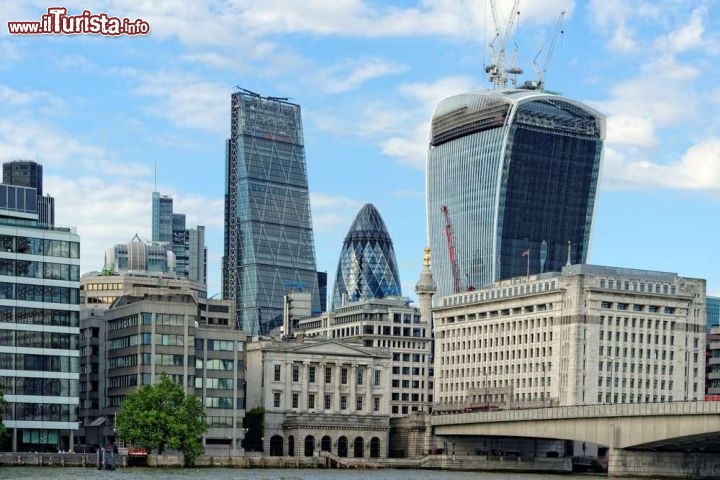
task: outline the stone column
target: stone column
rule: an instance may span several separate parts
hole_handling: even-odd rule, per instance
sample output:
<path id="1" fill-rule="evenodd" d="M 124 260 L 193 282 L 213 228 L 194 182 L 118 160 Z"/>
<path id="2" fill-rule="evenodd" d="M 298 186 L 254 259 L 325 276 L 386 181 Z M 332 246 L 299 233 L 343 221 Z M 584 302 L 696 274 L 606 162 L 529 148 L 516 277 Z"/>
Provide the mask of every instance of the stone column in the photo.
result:
<path id="1" fill-rule="evenodd" d="M 351 403 L 348 410 L 351 412 L 357 412 L 357 403 L 356 399 L 357 393 L 357 364 L 353 364 L 349 372 L 350 394 L 350 398 L 349 400 Z"/>
<path id="2" fill-rule="evenodd" d="M 317 373 L 317 378 L 319 386 L 318 389 L 318 398 L 315 400 L 319 402 L 319 406 L 318 410 L 324 410 L 324 405 L 325 383 L 325 370 L 326 364 L 322 361 L 319 365 L 319 370 Z"/>
<path id="3" fill-rule="evenodd" d="M 309 361 L 303 361 L 300 373 L 301 389 L 300 399 L 299 406 L 301 411 L 307 411 L 309 407 L 307 400 L 309 388 Z"/>
<path id="4" fill-rule="evenodd" d="M 341 398 L 340 389 L 341 384 L 340 379 L 342 365 L 339 361 L 335 363 L 333 379 L 334 391 L 337 392 L 337 395 L 334 395 L 333 400 L 334 407 L 333 409 L 334 413 L 340 412 L 340 396 Z"/>
<path id="5" fill-rule="evenodd" d="M 289 360 L 286 361 L 285 384 L 285 389 L 284 402 L 281 403 L 281 407 L 285 410 L 290 410 L 292 406 L 291 398 L 292 396 L 292 374 L 293 362 Z"/>

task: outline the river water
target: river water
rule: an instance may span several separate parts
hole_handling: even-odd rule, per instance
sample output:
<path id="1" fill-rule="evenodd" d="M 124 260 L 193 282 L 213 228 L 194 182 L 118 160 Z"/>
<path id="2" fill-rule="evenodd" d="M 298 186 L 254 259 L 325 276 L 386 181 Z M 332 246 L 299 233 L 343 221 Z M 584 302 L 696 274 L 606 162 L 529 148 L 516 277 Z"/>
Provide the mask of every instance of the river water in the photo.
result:
<path id="1" fill-rule="evenodd" d="M 217 468 L 195 469 L 154 469 L 130 468 L 111 471 L 98 471 L 92 468 L 14 467 L 0 467 L 0 479 L 17 480 L 149 480 L 173 479 L 214 480 L 381 480 L 562 480 L 587 480 L 594 477 L 574 475 L 558 475 L 482 472 L 457 472 L 430 470 L 376 470 L 274 469 L 235 469 Z"/>

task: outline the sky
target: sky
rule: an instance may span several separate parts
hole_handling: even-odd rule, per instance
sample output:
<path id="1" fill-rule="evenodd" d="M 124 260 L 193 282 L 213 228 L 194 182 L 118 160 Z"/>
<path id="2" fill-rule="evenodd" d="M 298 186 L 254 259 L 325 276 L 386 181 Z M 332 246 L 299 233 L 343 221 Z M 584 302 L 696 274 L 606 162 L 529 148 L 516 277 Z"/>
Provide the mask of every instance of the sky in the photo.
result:
<path id="1" fill-rule="evenodd" d="M 488 1 L 476 0 L 373 1 L 369 0 L 156 0 L 65 1 L 69 16 L 89 12 L 148 22 L 148 35 L 9 35 L 7 21 L 39 21 L 56 2 L 4 0 L 0 15 L 0 161 L 31 159 L 44 165 L 44 190 L 56 198 L 56 224 L 77 226 L 81 239 L 81 272 L 102 269 L 105 250 L 136 235 L 150 239 L 151 191 L 173 195 L 176 213 L 186 213 L 189 226 L 205 225 L 208 251 L 208 296 L 220 292 L 222 255 L 225 146 L 230 126 L 230 94 L 239 86 L 267 96 L 287 97 L 301 105 L 318 270 L 328 271 L 330 293 L 343 240 L 355 215 L 365 203 L 374 203 L 384 219 L 394 243 L 404 295 L 413 298 L 426 242 L 424 190 L 428 129 L 434 106 L 446 96 L 490 87 L 483 68 L 492 61 L 489 45 L 496 32 Z M 521 0 L 507 38 L 507 57 L 526 72 L 517 81 L 533 80 L 546 63 L 545 88 L 588 104 L 607 115 L 607 135 L 588 263 L 673 272 L 707 280 L 708 293 L 720 296 L 720 6 L 717 1 Z M 505 32 L 513 0 L 496 0 L 500 32 Z M 551 41 L 562 11 L 566 12 L 549 59 Z"/>

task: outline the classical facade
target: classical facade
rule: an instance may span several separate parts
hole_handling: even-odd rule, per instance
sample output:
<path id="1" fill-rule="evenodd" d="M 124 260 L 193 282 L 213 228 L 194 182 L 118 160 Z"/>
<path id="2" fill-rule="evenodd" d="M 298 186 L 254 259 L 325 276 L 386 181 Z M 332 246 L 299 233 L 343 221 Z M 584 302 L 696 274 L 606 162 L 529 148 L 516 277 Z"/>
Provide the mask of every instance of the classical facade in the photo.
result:
<path id="1" fill-rule="evenodd" d="M 436 336 L 435 375 L 436 411 L 493 408 L 517 408 L 546 405 L 573 405 L 664 402 L 702 399 L 705 391 L 705 281 L 683 277 L 670 273 L 588 265 L 573 265 L 561 271 L 501 281 L 486 288 L 440 298 L 434 311 Z"/>
<path id="2" fill-rule="evenodd" d="M 272 456 L 314 456 L 325 450 L 341 457 L 384 458 L 388 453 L 389 407 L 388 394 L 390 387 L 391 354 L 383 350 L 335 340 L 300 339 L 289 341 L 263 341 L 247 344 L 247 410 L 258 407 L 265 409 L 263 451 Z"/>
<path id="3" fill-rule="evenodd" d="M 429 411 L 433 403 L 432 366 L 431 352 L 432 336 L 429 322 L 421 317 L 419 309 L 410 305 L 408 299 L 397 297 L 385 297 L 387 298 L 349 302 L 331 312 L 326 312 L 319 316 L 299 321 L 296 331 L 310 337 L 321 337 L 327 339 L 345 339 L 359 342 L 366 346 L 388 349 L 392 354 L 392 365 L 389 395 L 390 415 L 394 417 L 401 416 L 418 411 Z"/>
<path id="4" fill-rule="evenodd" d="M 567 263 L 584 263 L 587 257 L 605 129 L 605 119 L 599 112 L 577 101 L 539 90 L 512 89 L 473 92 L 452 96 L 439 103 L 432 118 L 426 173 L 428 236 L 434 259 L 434 272 L 439 294 L 443 296 L 485 286 L 495 281 L 523 275 L 557 271 Z M 568 241 L 573 246 L 568 253 Z"/>

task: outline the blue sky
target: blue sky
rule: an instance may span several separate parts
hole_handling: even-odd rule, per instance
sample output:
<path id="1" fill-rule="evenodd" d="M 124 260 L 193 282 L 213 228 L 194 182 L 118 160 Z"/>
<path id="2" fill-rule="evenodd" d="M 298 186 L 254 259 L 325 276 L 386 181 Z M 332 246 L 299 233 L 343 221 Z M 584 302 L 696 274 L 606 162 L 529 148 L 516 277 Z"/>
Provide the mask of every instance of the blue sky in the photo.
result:
<path id="1" fill-rule="evenodd" d="M 188 214 L 188 223 L 207 225 L 209 294 L 219 293 L 222 246 L 224 178 L 224 142 L 229 133 L 229 97 L 236 84 L 265 95 L 289 97 L 302 106 L 318 268 L 334 276 L 343 237 L 359 208 L 369 201 L 377 206 L 394 240 L 404 295 L 413 297 L 425 243 L 424 167 L 429 120 L 435 103 L 449 95 L 490 86 L 483 74 L 494 30 L 487 1 L 435 0 L 386 2 L 361 0 L 93 1 L 63 3 L 73 15 L 85 10 L 150 22 L 150 36 L 14 36 L 7 33 L 6 21 L 37 20 L 55 3 L 8 0 L 0 12 L 0 162 L 26 157 L 45 165 L 45 190 L 56 197 L 56 223 L 77 225 L 82 238 L 82 271 L 101 269 L 105 250 L 138 234 L 149 239 L 153 165 L 158 163 L 157 190 L 175 197 L 175 210 Z M 532 59 L 543 61 L 560 12 L 568 12 L 545 78 L 547 88 L 588 103 L 608 115 L 608 132 L 590 256 L 591 263 L 668 271 L 707 279 L 709 293 L 720 294 L 720 9 L 716 1 L 520 0 L 519 20 L 512 29 L 508 51 L 518 45 L 516 63 L 526 70 L 523 80 L 533 78 Z M 497 0 L 500 22 L 506 23 L 513 1 Z"/>

